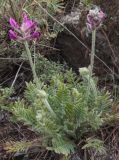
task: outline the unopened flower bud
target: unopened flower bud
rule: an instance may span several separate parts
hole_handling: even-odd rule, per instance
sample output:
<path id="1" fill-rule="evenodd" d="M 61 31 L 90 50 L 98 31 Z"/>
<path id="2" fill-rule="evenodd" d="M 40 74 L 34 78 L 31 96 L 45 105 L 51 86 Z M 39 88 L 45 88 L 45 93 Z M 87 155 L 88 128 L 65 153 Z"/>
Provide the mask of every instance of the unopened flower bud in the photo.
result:
<path id="1" fill-rule="evenodd" d="M 77 89 L 75 88 L 74 87 L 72 93 L 74 97 L 78 97 L 80 95 Z"/>
<path id="2" fill-rule="evenodd" d="M 47 95 L 45 91 L 43 90 L 38 90 L 38 93 L 37 94 L 39 97 L 44 99 L 47 98 Z"/>
<path id="3" fill-rule="evenodd" d="M 81 68 L 79 68 L 80 75 L 83 76 L 89 75 L 90 73 L 89 69 L 85 67 Z"/>

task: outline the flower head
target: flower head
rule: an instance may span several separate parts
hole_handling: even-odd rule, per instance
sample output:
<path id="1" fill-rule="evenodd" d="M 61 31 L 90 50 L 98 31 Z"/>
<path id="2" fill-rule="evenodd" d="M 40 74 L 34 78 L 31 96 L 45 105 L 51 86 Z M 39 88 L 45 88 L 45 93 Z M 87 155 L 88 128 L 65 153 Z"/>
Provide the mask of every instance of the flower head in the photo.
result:
<path id="1" fill-rule="evenodd" d="M 28 18 L 27 14 L 25 13 L 23 13 L 22 18 L 22 22 L 20 26 L 18 24 L 13 18 L 9 18 L 11 19 L 9 20 L 12 30 L 9 31 L 9 35 L 10 39 L 15 40 L 21 41 L 28 40 L 38 39 L 40 36 L 41 35 L 39 31 L 38 33 L 38 30 L 37 23 L 34 21 Z"/>
<path id="2" fill-rule="evenodd" d="M 80 75 L 82 76 L 86 76 L 90 74 L 90 72 L 88 68 L 84 67 L 80 68 L 79 69 Z"/>
<path id="3" fill-rule="evenodd" d="M 100 8 L 96 7 L 96 8 L 89 10 L 89 12 L 87 16 L 87 24 L 86 22 L 88 30 L 91 31 L 92 31 L 100 27 L 106 16 Z"/>

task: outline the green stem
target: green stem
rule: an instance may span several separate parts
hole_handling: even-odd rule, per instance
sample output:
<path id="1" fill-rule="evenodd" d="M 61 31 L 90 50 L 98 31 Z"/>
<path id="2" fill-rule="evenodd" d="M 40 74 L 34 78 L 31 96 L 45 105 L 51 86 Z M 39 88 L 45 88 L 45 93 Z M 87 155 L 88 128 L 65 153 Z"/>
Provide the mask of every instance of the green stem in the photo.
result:
<path id="1" fill-rule="evenodd" d="M 37 85 L 38 85 L 38 78 L 35 70 L 35 66 L 34 66 L 31 53 L 27 42 L 26 40 L 24 43 L 26 50 L 29 61 L 32 71 L 34 80 Z"/>
<path id="2" fill-rule="evenodd" d="M 51 104 L 49 104 L 47 99 L 44 99 L 43 102 L 45 105 L 48 111 L 55 117 L 56 117 L 56 115 L 52 109 L 50 105 Z"/>
<path id="3" fill-rule="evenodd" d="M 95 53 L 95 49 L 96 35 L 96 28 L 93 32 L 92 30 L 92 43 L 91 56 L 91 76 L 93 72 L 94 62 Z"/>

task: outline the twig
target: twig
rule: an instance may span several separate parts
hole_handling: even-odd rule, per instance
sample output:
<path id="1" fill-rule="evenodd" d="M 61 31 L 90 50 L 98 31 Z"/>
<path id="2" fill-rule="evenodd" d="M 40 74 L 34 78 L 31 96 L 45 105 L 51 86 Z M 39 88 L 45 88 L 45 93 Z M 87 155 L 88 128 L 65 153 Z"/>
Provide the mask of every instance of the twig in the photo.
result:
<path id="1" fill-rule="evenodd" d="M 22 62 L 18 70 L 17 71 L 17 72 L 14 79 L 12 84 L 10 88 L 12 90 L 17 78 L 21 68 L 23 64 L 23 62 Z"/>

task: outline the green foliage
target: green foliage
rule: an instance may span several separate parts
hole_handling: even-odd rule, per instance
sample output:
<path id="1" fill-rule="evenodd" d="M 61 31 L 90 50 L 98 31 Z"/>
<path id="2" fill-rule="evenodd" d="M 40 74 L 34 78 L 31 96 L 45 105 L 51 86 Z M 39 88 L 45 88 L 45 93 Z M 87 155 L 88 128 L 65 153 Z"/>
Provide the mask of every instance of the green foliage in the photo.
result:
<path id="1" fill-rule="evenodd" d="M 47 10 L 48 8 L 51 13 L 56 12 L 62 12 L 60 11 L 64 8 L 63 5 L 64 5 L 62 0 L 40 0 L 38 1 L 42 4 L 45 3 L 47 7 Z"/>
<path id="2" fill-rule="evenodd" d="M 58 63 L 52 61 L 48 60 L 42 56 L 40 55 L 41 56 L 37 57 L 36 64 L 36 71 L 38 76 L 40 77 L 41 81 L 45 82 L 49 82 L 47 81 L 51 80 L 52 76 L 54 76 L 58 73 L 65 72 L 64 65 L 63 63 L 63 65 L 59 64 L 59 62 L 56 62 Z"/>
<path id="3" fill-rule="evenodd" d="M 29 107 L 28 109 L 27 105 L 25 105 L 23 100 L 20 101 L 19 99 L 17 103 L 16 101 L 14 105 L 12 103 L 10 107 L 13 108 L 10 110 L 14 112 L 15 110 L 15 115 L 17 118 L 17 120 L 22 121 L 23 121 L 28 125 L 32 125 L 32 124 L 36 125 L 35 114 L 33 111 L 33 109 Z"/>
<path id="4" fill-rule="evenodd" d="M 59 135 L 59 138 L 58 136 L 53 138 L 52 141 L 52 147 L 47 147 L 47 149 L 55 151 L 54 150 L 56 151 L 54 152 L 61 154 L 61 153 L 65 155 L 65 156 L 69 156 L 67 155 L 74 152 L 75 144 L 72 142 L 68 140 L 70 139 L 62 139 L 64 138 Z"/>
<path id="5" fill-rule="evenodd" d="M 30 146 L 31 148 L 32 142 L 20 141 L 15 142 L 11 141 L 10 142 L 6 142 L 4 149 L 9 153 L 13 153 L 17 152 L 26 151 L 26 148 L 27 150 Z"/>
<path id="6" fill-rule="evenodd" d="M 60 72 L 56 75 L 52 77 L 50 77 L 50 81 L 49 85 L 42 85 L 42 92 L 36 85 L 31 82 L 27 84 L 27 89 L 25 93 L 25 100 L 19 101 L 12 105 L 11 109 L 17 119 L 22 121 L 27 124 L 31 125 L 32 128 L 43 136 L 43 145 L 48 149 L 53 150 L 57 153 L 61 153 L 65 155 L 68 155 L 75 150 L 76 146 L 75 141 L 79 140 L 85 133 L 92 132 L 92 133 L 98 129 L 104 122 L 104 118 L 105 120 L 108 112 L 109 114 L 111 102 L 109 93 L 104 91 L 100 91 L 97 87 L 95 80 L 88 74 L 83 74 L 81 73 L 83 80 L 82 82 L 79 82 L 79 79 L 77 79 L 75 74 L 71 70 L 64 73 Z M 50 106 L 55 114 L 52 114 L 47 108 L 45 103 L 46 98 Z M 47 94 L 44 95 L 45 91 Z"/>
<path id="7" fill-rule="evenodd" d="M 83 146 L 83 149 L 88 148 L 92 148 L 97 152 L 101 154 L 103 153 L 106 154 L 106 150 L 104 146 L 104 142 L 98 139 L 94 138 L 88 138 L 87 140 L 87 144 Z"/>
<path id="8" fill-rule="evenodd" d="M 92 4 L 92 0 L 82 0 L 80 1 L 86 5 L 86 6 L 90 6 Z"/>
<path id="9" fill-rule="evenodd" d="M 0 88 L 0 109 L 4 109 L 3 108 L 5 109 L 7 104 L 8 104 L 7 99 L 8 101 L 8 98 L 10 95 L 12 91 L 8 88 L 3 88 L 5 89 Z M 8 108 L 7 107 L 7 109 L 8 109 Z"/>

